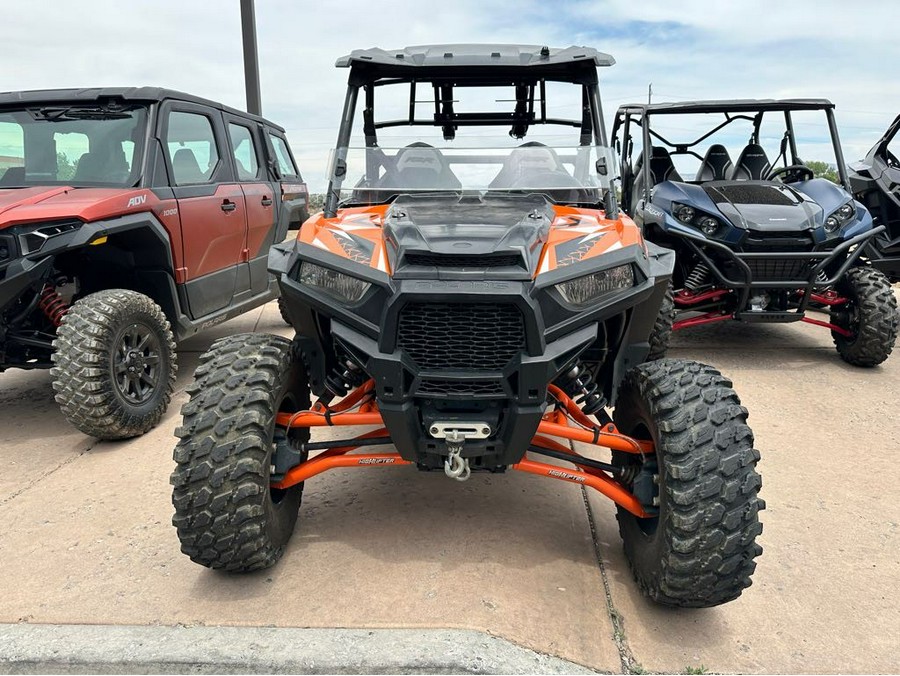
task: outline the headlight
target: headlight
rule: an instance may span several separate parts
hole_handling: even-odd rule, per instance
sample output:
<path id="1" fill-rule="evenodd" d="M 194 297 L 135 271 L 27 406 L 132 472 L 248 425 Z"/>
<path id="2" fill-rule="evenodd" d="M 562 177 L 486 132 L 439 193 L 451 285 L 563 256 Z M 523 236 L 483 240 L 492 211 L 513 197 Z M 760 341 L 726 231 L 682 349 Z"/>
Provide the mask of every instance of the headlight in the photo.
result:
<path id="1" fill-rule="evenodd" d="M 712 236 L 718 229 L 720 224 L 718 220 L 710 216 L 704 216 L 699 220 L 698 224 L 701 230 L 707 235 Z"/>
<path id="2" fill-rule="evenodd" d="M 855 208 L 852 202 L 847 202 L 825 219 L 825 230 L 830 233 L 835 231 L 846 224 L 855 216 L 856 212 Z"/>
<path id="3" fill-rule="evenodd" d="M 359 301 L 370 287 L 370 283 L 343 273 L 311 263 L 303 260 L 300 270 L 299 280 L 302 284 L 315 287 L 348 302 L 354 302 Z"/>
<path id="4" fill-rule="evenodd" d="M 695 215 L 695 210 L 691 207 L 687 205 L 675 203 L 673 206 L 673 214 L 677 219 L 686 224 L 691 224 Z"/>
<path id="5" fill-rule="evenodd" d="M 610 293 L 630 288 L 634 285 L 634 274 L 630 264 L 626 264 L 554 285 L 566 301 L 576 305 L 584 305 Z"/>

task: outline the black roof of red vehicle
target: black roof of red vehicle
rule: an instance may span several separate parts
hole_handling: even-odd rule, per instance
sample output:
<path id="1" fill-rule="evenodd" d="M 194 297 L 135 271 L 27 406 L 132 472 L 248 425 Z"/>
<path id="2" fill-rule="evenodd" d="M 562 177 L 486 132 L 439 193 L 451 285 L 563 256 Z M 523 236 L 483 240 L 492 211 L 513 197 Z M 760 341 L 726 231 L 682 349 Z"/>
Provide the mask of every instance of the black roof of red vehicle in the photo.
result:
<path id="1" fill-rule="evenodd" d="M 104 87 L 102 88 L 86 88 L 52 89 L 0 92 L 0 107 L 20 105 L 72 103 L 93 103 L 107 99 L 119 99 L 125 101 L 138 101 L 151 102 L 171 99 L 204 105 L 236 115 L 262 122 L 284 132 L 282 127 L 265 118 L 236 109 L 214 101 L 179 91 L 160 87 Z"/>

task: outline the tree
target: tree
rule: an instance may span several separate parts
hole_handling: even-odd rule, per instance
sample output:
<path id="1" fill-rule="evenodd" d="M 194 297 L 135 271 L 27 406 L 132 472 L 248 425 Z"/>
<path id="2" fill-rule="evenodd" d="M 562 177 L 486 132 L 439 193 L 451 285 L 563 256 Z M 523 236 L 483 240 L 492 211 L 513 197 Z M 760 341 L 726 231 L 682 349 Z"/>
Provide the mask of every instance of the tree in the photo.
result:
<path id="1" fill-rule="evenodd" d="M 62 181 L 69 181 L 74 175 L 76 167 L 75 162 L 70 161 L 67 155 L 63 152 L 57 152 L 57 180 Z"/>
<path id="2" fill-rule="evenodd" d="M 834 183 L 839 183 L 839 176 L 837 170 L 831 165 L 822 161 L 810 161 L 805 164 L 813 171 L 815 178 L 824 178 Z"/>

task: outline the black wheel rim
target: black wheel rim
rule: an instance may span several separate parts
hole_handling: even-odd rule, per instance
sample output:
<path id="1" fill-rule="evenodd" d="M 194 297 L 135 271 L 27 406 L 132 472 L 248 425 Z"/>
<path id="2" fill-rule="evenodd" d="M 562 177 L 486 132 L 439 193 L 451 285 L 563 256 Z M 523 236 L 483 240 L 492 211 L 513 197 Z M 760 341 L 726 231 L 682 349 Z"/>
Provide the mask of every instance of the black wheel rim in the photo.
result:
<path id="1" fill-rule="evenodd" d="M 144 323 L 133 323 L 121 332 L 113 358 L 114 381 L 119 394 L 128 404 L 141 405 L 151 400 L 158 389 L 162 371 L 161 342 L 156 333 Z"/>
<path id="2" fill-rule="evenodd" d="M 661 509 L 657 515 L 644 518 L 634 517 L 638 529 L 648 538 L 653 538 L 657 532 L 662 514 Z M 637 439 L 652 439 L 656 449 L 658 446 L 658 440 L 656 436 L 652 434 L 648 426 L 641 422 L 630 432 L 630 436 Z M 635 464 L 642 465 L 646 462 L 652 463 L 657 466 L 656 473 L 660 472 L 661 459 L 659 457 L 658 451 L 655 450 L 653 456 L 649 456 L 643 460 L 639 459 L 632 455 L 629 455 L 629 460 Z M 655 493 L 656 497 L 660 497 L 659 487 L 661 484 L 661 477 Z M 633 489 L 633 485 L 628 487 Z M 661 501 L 659 507 L 661 508 Z"/>
<path id="3" fill-rule="evenodd" d="M 274 454 L 279 444 L 285 444 L 296 450 L 304 440 L 308 440 L 309 435 L 299 429 L 291 430 L 276 425 L 274 430 L 272 444 L 272 462 L 274 462 Z M 294 399 L 293 395 L 288 392 L 284 396 L 276 408 L 279 413 L 294 413 L 300 410 L 300 406 Z M 278 489 L 270 486 L 270 495 L 274 508 L 278 509 L 282 501 L 292 489 Z M 270 473 L 274 471 L 274 465 L 270 465 Z"/>

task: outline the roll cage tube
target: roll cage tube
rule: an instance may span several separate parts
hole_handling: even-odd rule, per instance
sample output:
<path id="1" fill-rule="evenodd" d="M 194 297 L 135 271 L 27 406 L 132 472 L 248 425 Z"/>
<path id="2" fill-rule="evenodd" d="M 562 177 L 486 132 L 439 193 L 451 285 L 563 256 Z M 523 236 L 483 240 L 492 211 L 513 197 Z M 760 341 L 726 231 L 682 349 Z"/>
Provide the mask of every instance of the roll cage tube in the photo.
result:
<path id="1" fill-rule="evenodd" d="M 596 82 L 582 82 L 582 118 L 578 120 L 547 118 L 546 111 L 545 78 L 516 83 L 516 109 L 511 113 L 455 113 L 452 107 L 452 85 L 436 78 L 432 82 L 435 94 L 435 111 L 433 120 L 415 119 L 415 95 L 417 81 L 398 78 L 357 82 L 352 77 L 346 95 L 337 142 L 329 171 L 329 186 L 323 210 L 326 218 L 334 218 L 337 213 L 341 188 L 347 172 L 346 164 L 360 88 L 365 88 L 365 107 L 363 113 L 365 143 L 367 148 L 377 148 L 376 129 L 403 126 L 440 126 L 444 131 L 444 138 L 453 140 L 456 126 L 493 126 L 505 123 L 512 123 L 512 133 L 519 132 L 523 138 L 529 126 L 535 124 L 552 124 L 582 128 L 581 145 L 587 146 L 591 137 L 589 127 L 593 130 L 592 136 L 596 147 L 607 147 L 599 88 Z M 392 84 L 398 84 L 409 81 L 410 85 L 409 117 L 405 119 L 375 122 L 374 87 Z M 606 190 L 604 209 L 609 219 L 618 219 L 619 210 L 614 191 L 611 187 Z M 616 167 L 608 166 L 605 156 L 594 168 L 597 173 L 614 171 Z M 534 114 L 534 95 L 537 87 L 540 95 L 540 117 Z M 373 161 L 373 155 L 367 155 L 367 162 Z"/>

